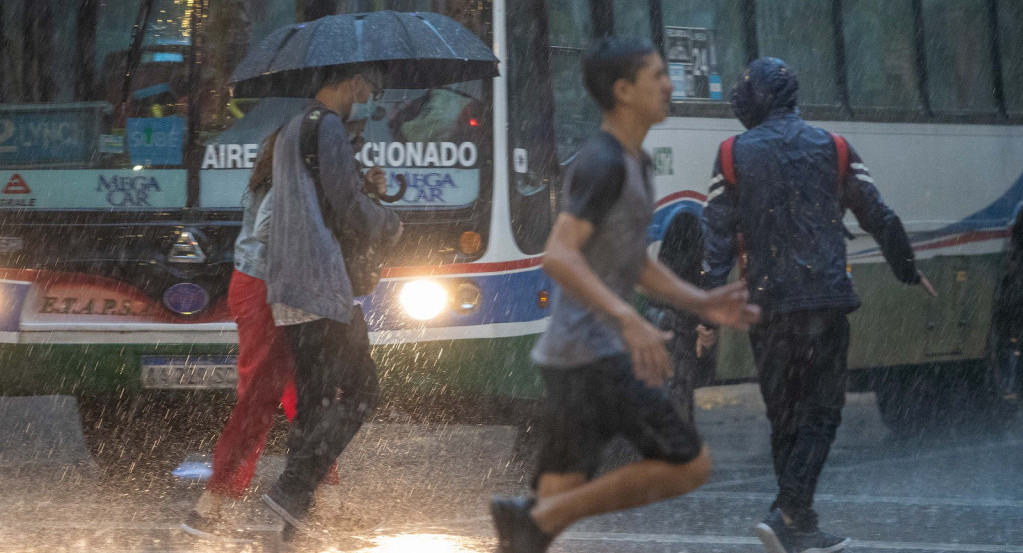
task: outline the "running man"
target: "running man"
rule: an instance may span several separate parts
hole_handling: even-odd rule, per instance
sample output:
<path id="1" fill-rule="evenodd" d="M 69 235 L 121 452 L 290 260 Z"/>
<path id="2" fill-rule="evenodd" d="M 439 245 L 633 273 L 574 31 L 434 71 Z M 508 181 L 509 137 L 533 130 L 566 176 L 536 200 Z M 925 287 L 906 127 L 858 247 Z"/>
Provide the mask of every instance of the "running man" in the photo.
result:
<path id="1" fill-rule="evenodd" d="M 645 320 L 629 302 L 637 284 L 662 302 L 694 313 L 709 321 L 744 328 L 759 319 L 759 309 L 747 303 L 748 294 L 741 283 L 706 292 L 677 278 L 669 269 L 646 255 L 645 233 L 652 217 L 654 202 L 652 163 L 641 146 L 650 126 L 667 118 L 672 86 L 664 61 L 651 42 L 636 39 L 610 38 L 601 39 L 583 58 L 584 85 L 603 111 L 601 132 L 588 141 L 571 166 L 566 181 L 567 209 L 558 216 L 546 247 L 544 269 L 557 283 L 551 325 L 531 353 L 547 388 L 543 437 L 534 487 L 535 497 L 494 498 L 491 505 L 501 553 L 543 552 L 557 535 L 576 521 L 594 515 L 639 506 L 687 493 L 703 484 L 710 474 L 711 459 L 694 426 L 676 407 L 663 384 L 671 368 L 665 342 L 670 336 Z M 603 447 L 617 434 L 628 438 L 645 458 L 594 479 Z"/>

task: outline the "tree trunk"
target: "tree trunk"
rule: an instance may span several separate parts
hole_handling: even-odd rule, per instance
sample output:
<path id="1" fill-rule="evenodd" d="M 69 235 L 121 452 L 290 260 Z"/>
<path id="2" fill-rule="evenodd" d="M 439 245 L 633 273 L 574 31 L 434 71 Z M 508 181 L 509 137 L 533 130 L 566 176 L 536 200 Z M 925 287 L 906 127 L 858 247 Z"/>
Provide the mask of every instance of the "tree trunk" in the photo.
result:
<path id="1" fill-rule="evenodd" d="M 49 0 L 23 0 L 22 22 L 23 36 L 22 35 L 21 95 L 20 102 L 51 102 L 55 95 L 55 83 L 52 70 L 54 52 L 53 35 L 56 31 L 54 14 Z"/>
<path id="2" fill-rule="evenodd" d="M 8 45 L 10 41 L 7 36 L 4 26 L 3 3 L 0 1 L 0 103 L 10 102 L 10 85 L 8 78 L 11 73 L 11 67 L 9 63 Z"/>
<path id="3" fill-rule="evenodd" d="M 35 66 L 35 50 L 33 46 L 35 41 L 35 28 L 36 13 L 34 0 L 23 0 L 22 9 L 22 19 L 21 78 L 21 87 L 18 102 L 35 102 L 36 81 L 34 72 Z"/>
<path id="4" fill-rule="evenodd" d="M 39 18 L 36 28 L 36 47 L 38 51 L 36 58 L 37 100 L 41 102 L 54 102 L 56 95 L 56 83 L 54 73 L 54 66 L 55 52 L 54 37 L 56 33 L 55 14 L 50 0 L 36 0 L 35 2 L 39 9 Z"/>
<path id="5" fill-rule="evenodd" d="M 82 0 L 79 8 L 77 24 L 75 60 L 75 79 L 74 100 L 79 101 L 90 101 L 96 99 L 95 74 L 96 61 L 95 44 L 99 2 L 95 0 Z"/>
<path id="6" fill-rule="evenodd" d="M 212 79 L 214 110 L 212 124 L 218 127 L 225 125 L 227 118 L 227 108 L 231 98 L 227 80 L 247 51 L 251 29 L 251 14 L 254 10 L 251 4 L 254 0 L 220 0 L 209 7 L 210 12 L 208 21 L 204 26 L 204 41 L 207 45 L 206 50 L 212 71 L 208 76 Z"/>

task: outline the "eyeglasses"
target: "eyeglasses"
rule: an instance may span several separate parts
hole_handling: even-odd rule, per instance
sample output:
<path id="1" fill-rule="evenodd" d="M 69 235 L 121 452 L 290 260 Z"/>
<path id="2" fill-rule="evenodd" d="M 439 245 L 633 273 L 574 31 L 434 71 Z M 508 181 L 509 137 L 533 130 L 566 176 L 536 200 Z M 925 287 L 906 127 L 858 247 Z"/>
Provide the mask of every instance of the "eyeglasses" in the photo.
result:
<path id="1" fill-rule="evenodd" d="M 366 83 L 370 85 L 371 89 L 371 96 L 374 101 L 379 101 L 382 97 L 384 93 L 384 90 L 380 82 L 374 82 L 364 75 L 361 75 L 363 79 Z"/>

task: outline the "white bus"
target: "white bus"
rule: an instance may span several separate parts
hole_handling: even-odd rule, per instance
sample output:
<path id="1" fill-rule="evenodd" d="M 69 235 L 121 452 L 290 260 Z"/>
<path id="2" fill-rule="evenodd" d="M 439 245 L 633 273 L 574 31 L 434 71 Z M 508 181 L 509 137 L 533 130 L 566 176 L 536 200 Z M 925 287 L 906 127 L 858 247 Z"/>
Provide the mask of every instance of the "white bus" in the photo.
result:
<path id="1" fill-rule="evenodd" d="M 580 55 L 595 36 L 644 36 L 663 49 L 676 88 L 670 118 L 651 132 L 646 145 L 656 162 L 657 217 L 649 235 L 654 250 L 672 216 L 699 216 L 717 144 L 742 130 L 726 106 L 731 87 L 747 61 L 766 54 L 784 58 L 798 73 L 803 117 L 846 137 L 868 163 L 884 198 L 904 220 L 924 271 L 940 290 L 936 300 L 903 288 L 888 275 L 874 243 L 849 221 L 851 270 L 864 305 L 854 316 L 850 363 L 859 389 L 877 389 L 884 419 L 897 429 L 945 411 L 962 387 L 1011 406 L 1020 395 L 1013 330 L 992 325 L 1010 251 L 1010 231 L 1023 199 L 1023 39 L 1017 31 L 1023 7 L 1010 0 L 337 0 L 326 1 L 124 0 L 83 4 L 83 12 L 46 0 L 68 48 L 56 49 L 41 33 L 22 40 L 23 25 L 10 23 L 33 13 L 4 13 L 3 34 L 24 70 L 0 77 L 0 179 L 8 183 L 0 199 L 0 275 L 19 302 L 7 302 L 3 347 L 20 368 L 0 377 L 3 390 L 137 390 L 141 387 L 230 387 L 234 333 L 223 300 L 245 182 L 260 141 L 300 105 L 293 100 L 231 98 L 225 81 L 246 48 L 280 25 L 333 13 L 430 10 L 450 15 L 491 44 L 501 61 L 499 78 L 427 91 L 386 91 L 383 113 L 367 127 L 361 161 L 406 175 L 411 186 L 397 207 L 408 231 L 401 247 L 388 261 L 382 285 L 364 301 L 385 385 L 517 396 L 541 392 L 527 352 L 545 325 L 550 284 L 539 267 L 539 257 L 559 205 L 564 167 L 599 124 L 599 113 L 581 85 Z M 743 335 L 726 334 L 718 351 L 718 381 L 751 379 L 752 366 Z M 57 121 L 77 121 L 73 128 L 53 127 Z M 51 130 L 51 141 L 31 140 Z"/>

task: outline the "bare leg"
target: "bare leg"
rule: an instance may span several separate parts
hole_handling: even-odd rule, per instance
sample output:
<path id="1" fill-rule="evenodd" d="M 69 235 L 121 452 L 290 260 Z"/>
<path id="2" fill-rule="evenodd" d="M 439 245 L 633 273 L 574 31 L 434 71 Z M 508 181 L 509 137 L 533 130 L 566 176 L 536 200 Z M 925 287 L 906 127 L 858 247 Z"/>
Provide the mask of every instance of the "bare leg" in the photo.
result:
<path id="1" fill-rule="evenodd" d="M 581 473 L 546 473 L 542 474 L 537 485 L 537 498 L 543 499 L 558 495 L 574 489 L 587 483 L 586 476 Z"/>
<path id="2" fill-rule="evenodd" d="M 587 517 L 644 505 L 687 493 L 705 483 L 710 474 L 711 464 L 709 450 L 705 444 L 698 457 L 688 463 L 681 465 L 655 460 L 645 460 L 629 464 L 589 482 L 580 474 L 543 474 L 538 483 L 538 502 L 530 513 L 537 525 L 550 536 L 556 536 L 574 522 Z"/>

